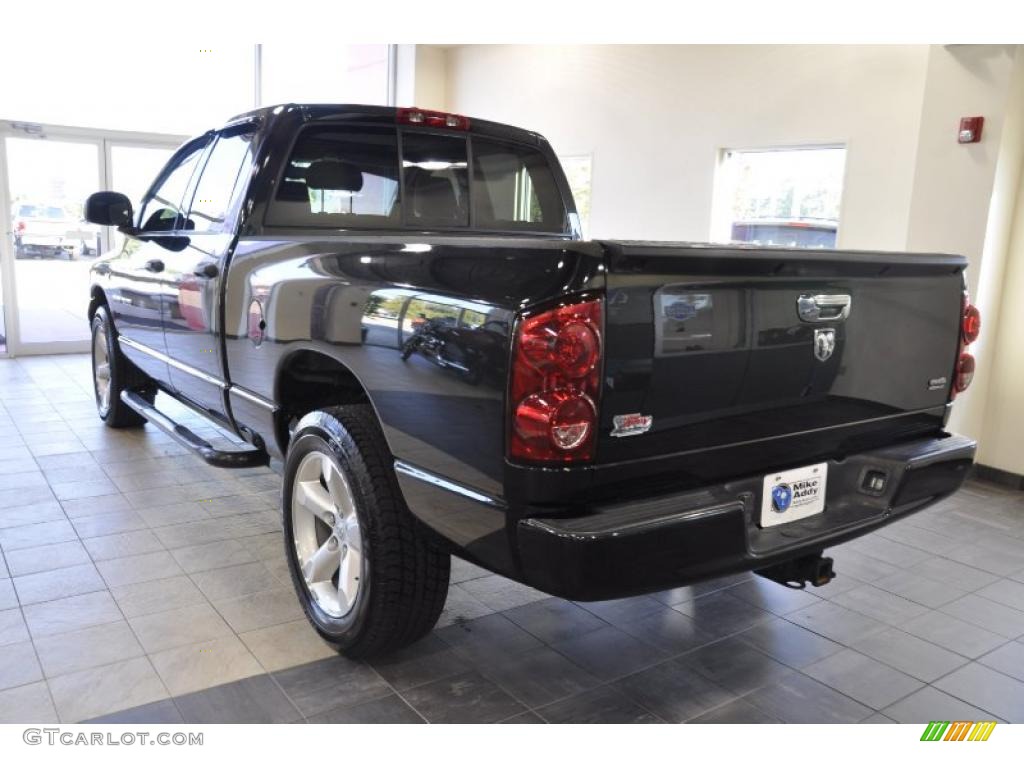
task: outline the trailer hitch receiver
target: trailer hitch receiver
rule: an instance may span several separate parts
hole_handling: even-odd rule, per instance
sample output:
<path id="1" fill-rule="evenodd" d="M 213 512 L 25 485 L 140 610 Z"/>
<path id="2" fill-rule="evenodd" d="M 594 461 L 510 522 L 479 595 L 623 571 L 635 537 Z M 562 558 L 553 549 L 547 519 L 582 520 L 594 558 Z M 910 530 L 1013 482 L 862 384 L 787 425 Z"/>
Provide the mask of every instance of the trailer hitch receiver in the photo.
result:
<path id="1" fill-rule="evenodd" d="M 808 582 L 815 587 L 823 586 L 831 581 L 835 576 L 833 569 L 833 558 L 825 557 L 819 552 L 774 565 L 755 571 L 756 574 L 772 580 L 791 588 L 802 589 Z"/>

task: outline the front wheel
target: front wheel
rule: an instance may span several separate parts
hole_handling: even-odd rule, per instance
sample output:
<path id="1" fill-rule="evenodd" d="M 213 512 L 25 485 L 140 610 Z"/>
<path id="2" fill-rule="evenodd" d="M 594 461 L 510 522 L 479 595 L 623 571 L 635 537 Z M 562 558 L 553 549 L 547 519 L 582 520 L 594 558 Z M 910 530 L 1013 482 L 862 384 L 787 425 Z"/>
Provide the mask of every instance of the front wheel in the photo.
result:
<path id="1" fill-rule="evenodd" d="M 393 472 L 391 457 L 371 407 L 362 405 L 331 408 L 307 414 L 297 426 L 285 463 L 283 490 L 283 525 L 287 558 L 294 587 L 308 619 L 320 635 L 350 659 L 375 656 L 404 647 L 431 631 L 444 606 L 449 581 L 450 557 L 430 537 L 406 507 Z"/>
<path id="2" fill-rule="evenodd" d="M 96 309 L 92 322 L 92 366 L 95 396 L 98 414 L 107 426 L 117 428 L 144 425 L 145 420 L 120 400 L 121 392 L 127 389 L 135 390 L 152 403 L 155 396 L 155 387 L 121 353 L 106 306 L 101 306 Z"/>

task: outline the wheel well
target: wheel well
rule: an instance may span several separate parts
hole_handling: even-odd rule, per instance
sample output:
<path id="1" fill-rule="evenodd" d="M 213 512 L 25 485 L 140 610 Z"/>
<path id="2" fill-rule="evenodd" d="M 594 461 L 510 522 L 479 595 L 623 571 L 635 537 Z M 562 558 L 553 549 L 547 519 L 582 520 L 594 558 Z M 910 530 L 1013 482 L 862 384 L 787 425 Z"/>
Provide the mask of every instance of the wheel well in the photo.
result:
<path id="1" fill-rule="evenodd" d="M 90 296 L 90 300 L 87 313 L 87 317 L 91 323 L 96 311 L 99 306 L 108 306 L 107 300 L 103 291 L 99 286 L 91 286 Z"/>
<path id="2" fill-rule="evenodd" d="M 340 362 L 324 354 L 310 350 L 304 350 L 294 353 L 282 362 L 275 386 L 275 399 L 280 405 L 275 426 L 276 437 L 282 456 L 286 453 L 292 425 L 304 415 L 314 410 L 329 406 L 370 403 L 367 392 L 352 372 Z"/>

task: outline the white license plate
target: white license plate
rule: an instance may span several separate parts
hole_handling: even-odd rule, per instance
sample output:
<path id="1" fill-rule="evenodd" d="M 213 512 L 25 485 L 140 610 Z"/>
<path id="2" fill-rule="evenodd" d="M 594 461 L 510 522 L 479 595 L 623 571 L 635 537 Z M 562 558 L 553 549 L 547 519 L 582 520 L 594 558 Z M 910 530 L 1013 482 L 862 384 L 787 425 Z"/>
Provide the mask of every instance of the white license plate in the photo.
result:
<path id="1" fill-rule="evenodd" d="M 803 467 L 764 476 L 760 519 L 761 527 L 770 527 L 787 523 L 821 513 L 825 506 L 827 471 L 827 462 Z"/>

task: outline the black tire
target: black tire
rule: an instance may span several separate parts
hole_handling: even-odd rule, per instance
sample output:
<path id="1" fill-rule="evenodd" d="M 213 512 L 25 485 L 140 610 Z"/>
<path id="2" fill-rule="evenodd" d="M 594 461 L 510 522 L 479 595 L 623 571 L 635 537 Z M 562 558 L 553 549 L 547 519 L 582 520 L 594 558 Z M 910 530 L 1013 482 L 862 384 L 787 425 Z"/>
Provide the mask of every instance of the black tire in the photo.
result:
<path id="1" fill-rule="evenodd" d="M 145 419 L 122 402 L 120 396 L 122 391 L 129 390 L 137 392 L 151 403 L 155 400 L 156 385 L 121 353 L 107 307 L 101 305 L 96 309 L 91 326 L 92 345 L 91 343 L 94 389 L 98 414 L 107 426 L 114 428 L 136 427 L 145 423 Z M 105 405 L 101 396 L 100 383 L 97 374 L 97 346 L 106 346 L 109 367 L 109 397 Z M 106 340 L 97 345 L 97 336 L 101 332 Z"/>
<path id="2" fill-rule="evenodd" d="M 315 630 L 342 655 L 355 659 L 378 656 L 405 647 L 430 632 L 444 608 L 448 587 L 451 558 L 407 509 L 394 473 L 393 460 L 372 408 L 366 404 L 328 408 L 305 415 L 297 425 L 285 462 L 282 502 L 285 549 L 293 584 L 305 613 Z M 295 542 L 292 509 L 296 475 L 303 458 L 314 451 L 333 456 L 348 482 L 361 532 L 363 560 L 362 580 L 355 600 L 345 616 L 331 617 L 314 599 L 302 573 Z"/>

